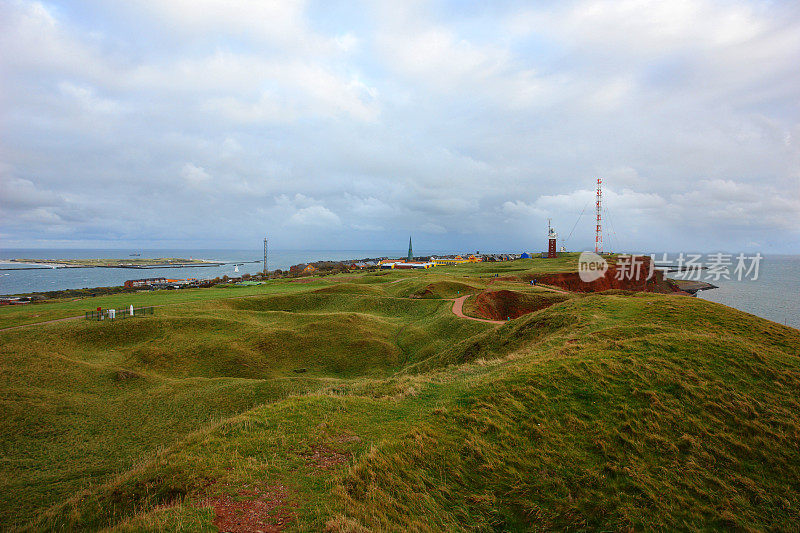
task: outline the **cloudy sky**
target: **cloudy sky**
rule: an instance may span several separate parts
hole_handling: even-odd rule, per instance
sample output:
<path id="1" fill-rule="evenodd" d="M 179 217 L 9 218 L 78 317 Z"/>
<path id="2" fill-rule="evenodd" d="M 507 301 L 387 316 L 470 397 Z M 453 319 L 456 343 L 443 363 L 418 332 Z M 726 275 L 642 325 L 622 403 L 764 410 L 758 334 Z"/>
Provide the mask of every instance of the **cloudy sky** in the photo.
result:
<path id="1" fill-rule="evenodd" d="M 607 227 L 606 248 L 635 251 L 751 251 L 797 253 L 800 249 L 800 2 L 589 0 L 548 2 L 388 1 L 153 0 L 42 2 L 0 0 L 0 248 L 37 247 L 257 248 L 266 233 L 276 249 L 401 249 L 411 233 L 418 249 L 544 250 L 548 217 L 572 250 L 593 247 L 594 180 L 603 177 Z"/>

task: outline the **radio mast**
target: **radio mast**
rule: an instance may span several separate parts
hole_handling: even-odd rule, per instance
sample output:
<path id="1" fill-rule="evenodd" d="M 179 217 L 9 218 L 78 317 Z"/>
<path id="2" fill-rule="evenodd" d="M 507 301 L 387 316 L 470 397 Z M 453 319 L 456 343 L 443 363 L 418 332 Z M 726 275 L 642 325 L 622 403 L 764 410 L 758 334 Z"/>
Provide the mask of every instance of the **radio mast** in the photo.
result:
<path id="1" fill-rule="evenodd" d="M 600 177 L 597 179 L 596 202 L 596 232 L 595 253 L 599 254 L 603 254 L 603 246 L 601 218 L 601 204 L 602 196 L 601 185 L 602 181 Z"/>

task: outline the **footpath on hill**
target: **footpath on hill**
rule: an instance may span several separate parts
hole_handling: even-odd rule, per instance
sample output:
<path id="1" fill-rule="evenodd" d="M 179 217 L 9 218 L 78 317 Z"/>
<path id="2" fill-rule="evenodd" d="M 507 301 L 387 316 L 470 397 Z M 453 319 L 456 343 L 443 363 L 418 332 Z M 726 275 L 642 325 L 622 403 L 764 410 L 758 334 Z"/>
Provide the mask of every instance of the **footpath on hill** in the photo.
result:
<path id="1" fill-rule="evenodd" d="M 468 316 L 463 313 L 463 305 L 465 301 L 470 295 L 465 295 L 458 298 L 453 299 L 453 303 L 452 310 L 455 315 L 461 318 L 477 321 L 501 325 L 505 323 L 505 321 L 497 320 L 484 319 Z"/>

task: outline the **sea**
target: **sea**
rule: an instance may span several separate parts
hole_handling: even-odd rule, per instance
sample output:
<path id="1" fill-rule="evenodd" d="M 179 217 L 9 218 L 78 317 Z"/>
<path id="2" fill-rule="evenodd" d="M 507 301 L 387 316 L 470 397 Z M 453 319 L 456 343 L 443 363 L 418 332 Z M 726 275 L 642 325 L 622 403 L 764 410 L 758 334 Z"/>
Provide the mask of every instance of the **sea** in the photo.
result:
<path id="1" fill-rule="evenodd" d="M 115 286 L 122 285 L 126 280 L 133 279 L 165 277 L 171 279 L 183 279 L 187 278 L 210 279 L 223 276 L 236 277 L 246 273 L 254 274 L 263 271 L 263 250 L 193 249 L 124 250 L 116 249 L 0 249 L 0 295 L 6 295 L 69 289 Z M 226 264 L 219 266 L 133 269 L 125 268 L 48 268 L 29 270 L 11 270 L 25 266 L 43 267 L 35 264 L 7 263 L 11 258 L 35 260 L 50 259 L 136 259 L 161 258 L 202 259 Z M 270 271 L 278 269 L 285 270 L 296 264 L 327 260 L 336 261 L 368 258 L 405 256 L 408 251 L 394 250 L 268 250 L 267 266 Z"/>
<path id="2" fill-rule="evenodd" d="M 706 280 L 719 288 L 699 292 L 698 297 L 742 310 L 778 323 L 800 329 L 800 255 L 767 255 L 761 260 L 757 279 L 729 280 Z"/>
<path id="3" fill-rule="evenodd" d="M 6 295 L 67 289 L 101 287 L 122 285 L 126 280 L 152 277 L 209 279 L 226 275 L 233 277 L 262 271 L 263 250 L 225 250 L 219 249 L 195 250 L 45 249 L 0 249 L 0 295 Z M 708 280 L 719 288 L 699 292 L 698 297 L 732 307 L 786 325 L 800 329 L 800 255 L 767 255 L 761 260 L 757 279 L 733 280 Z M 25 265 L 6 262 L 11 259 L 123 259 L 128 258 L 160 258 L 165 257 L 203 259 L 226 263 L 220 266 L 204 267 L 139 269 L 105 268 L 45 268 L 33 270 L 11 270 Z M 295 264 L 326 260 L 334 261 L 386 257 L 404 257 L 407 250 L 269 250 L 268 268 L 285 270 Z M 415 255 L 444 255 L 452 253 L 470 253 L 463 250 L 415 250 Z"/>

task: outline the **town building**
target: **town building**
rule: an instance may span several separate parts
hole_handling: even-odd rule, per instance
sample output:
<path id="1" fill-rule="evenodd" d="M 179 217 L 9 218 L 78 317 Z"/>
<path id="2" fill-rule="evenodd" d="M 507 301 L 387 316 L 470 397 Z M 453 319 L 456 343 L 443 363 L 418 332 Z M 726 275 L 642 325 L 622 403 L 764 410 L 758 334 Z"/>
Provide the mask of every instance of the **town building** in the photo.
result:
<path id="1" fill-rule="evenodd" d="M 481 262 L 482 259 L 473 255 L 469 255 L 466 259 L 459 255 L 452 258 L 439 258 L 431 257 L 431 261 L 437 266 L 457 265 L 457 264 Z"/>
<path id="2" fill-rule="evenodd" d="M 161 277 L 159 278 L 149 278 L 134 280 L 128 280 L 124 282 L 124 287 L 129 288 L 143 288 L 151 286 L 151 285 L 166 284 L 168 280 L 165 278 Z"/>
<path id="3" fill-rule="evenodd" d="M 299 265 L 294 265 L 290 267 L 290 275 L 308 274 L 312 273 L 318 269 L 312 264 L 297 264 Z"/>
<path id="4" fill-rule="evenodd" d="M 432 262 L 407 262 L 398 262 L 393 264 L 395 269 L 428 269 L 433 267 L 436 265 Z"/>

